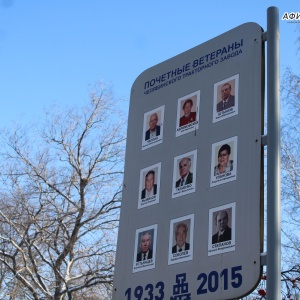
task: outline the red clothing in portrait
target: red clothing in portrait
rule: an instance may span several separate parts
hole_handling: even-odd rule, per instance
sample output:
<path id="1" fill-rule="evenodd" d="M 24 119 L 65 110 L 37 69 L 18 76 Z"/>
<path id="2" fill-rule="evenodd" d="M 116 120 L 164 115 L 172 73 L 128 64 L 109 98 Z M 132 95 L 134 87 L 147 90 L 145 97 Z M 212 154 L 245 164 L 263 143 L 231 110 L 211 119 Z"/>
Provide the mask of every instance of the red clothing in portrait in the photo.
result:
<path id="1" fill-rule="evenodd" d="M 182 116 L 180 119 L 180 127 L 193 122 L 196 121 L 196 112 L 190 112 L 189 116 L 188 117 Z"/>

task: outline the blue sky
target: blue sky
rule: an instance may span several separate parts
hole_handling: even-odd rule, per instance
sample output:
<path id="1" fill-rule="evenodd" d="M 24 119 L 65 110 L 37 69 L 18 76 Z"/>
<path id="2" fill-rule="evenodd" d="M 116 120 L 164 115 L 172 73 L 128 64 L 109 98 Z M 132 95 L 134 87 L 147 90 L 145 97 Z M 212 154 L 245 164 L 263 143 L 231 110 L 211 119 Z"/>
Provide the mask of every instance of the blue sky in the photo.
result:
<path id="1" fill-rule="evenodd" d="M 146 69 L 223 33 L 246 22 L 256 22 L 266 30 L 267 16 L 267 7 L 278 6 L 280 19 L 284 12 L 300 12 L 299 0 L 271 1 L 197 1 L 129 0 L 125 1 L 117 0 L 0 0 L 0 92 L 1 108 L 0 112 L 1 126 L 7 126 L 22 116 L 29 121 L 34 116 L 40 116 L 43 110 L 54 103 L 59 103 L 63 106 L 75 104 L 80 106 L 87 99 L 90 87 L 100 79 L 111 84 L 116 98 L 129 99 L 130 89 L 136 77 Z M 281 63 L 280 64 L 282 75 L 286 66 L 292 66 L 295 70 L 299 69 L 299 59 L 296 55 L 297 24 L 280 20 Z"/>

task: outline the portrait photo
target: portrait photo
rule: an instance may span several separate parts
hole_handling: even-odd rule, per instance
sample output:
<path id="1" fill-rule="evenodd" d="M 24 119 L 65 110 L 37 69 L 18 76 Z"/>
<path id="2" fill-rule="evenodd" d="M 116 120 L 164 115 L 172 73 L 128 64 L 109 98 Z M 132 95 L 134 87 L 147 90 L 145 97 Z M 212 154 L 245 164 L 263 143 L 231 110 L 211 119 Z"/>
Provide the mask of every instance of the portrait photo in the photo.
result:
<path id="1" fill-rule="evenodd" d="M 156 164 L 148 167 L 141 170 L 140 174 L 139 195 L 138 196 L 139 201 L 138 202 L 138 209 L 142 208 L 159 203 L 160 178 L 161 170 L 161 162 Z"/>
<path id="2" fill-rule="evenodd" d="M 157 224 L 142 228 L 136 230 L 135 242 L 133 262 L 133 273 L 146 270 L 155 268 L 156 245 L 157 231 Z"/>
<path id="3" fill-rule="evenodd" d="M 220 121 L 238 114 L 238 96 L 239 78 L 239 74 L 235 74 L 237 75 L 232 76 L 214 84 L 214 90 L 213 113 L 213 123 Z"/>
<path id="4" fill-rule="evenodd" d="M 194 192 L 195 192 L 196 180 L 196 176 L 197 154 L 197 150 L 193 150 L 193 151 L 180 155 L 174 158 L 173 177 L 172 199 L 174 198 Z"/>
<path id="5" fill-rule="evenodd" d="M 199 128 L 199 120 L 200 98 L 200 90 L 185 96 L 178 99 L 177 110 L 176 137 L 196 130 Z"/>
<path id="6" fill-rule="evenodd" d="M 194 259 L 193 258 L 193 247 L 194 225 L 194 214 L 189 215 L 174 219 L 170 221 L 170 225 L 169 248 L 169 255 L 168 264 L 174 264 Z"/>
<path id="7" fill-rule="evenodd" d="M 164 111 L 164 106 L 161 106 L 144 114 L 143 130 L 142 143 L 142 150 L 152 147 L 161 143 L 162 143 L 163 139 L 163 133 Z"/>
<path id="8" fill-rule="evenodd" d="M 237 144 L 238 138 L 236 136 L 213 144 L 212 147 L 211 170 L 211 177 L 210 186 L 212 187 L 221 184 L 236 180 L 237 172 L 236 173 L 237 167 Z"/>
<path id="9" fill-rule="evenodd" d="M 235 249 L 235 222 L 236 202 L 232 203 L 210 209 L 209 212 L 209 219 L 208 256 L 214 255 L 227 252 L 234 251 Z"/>

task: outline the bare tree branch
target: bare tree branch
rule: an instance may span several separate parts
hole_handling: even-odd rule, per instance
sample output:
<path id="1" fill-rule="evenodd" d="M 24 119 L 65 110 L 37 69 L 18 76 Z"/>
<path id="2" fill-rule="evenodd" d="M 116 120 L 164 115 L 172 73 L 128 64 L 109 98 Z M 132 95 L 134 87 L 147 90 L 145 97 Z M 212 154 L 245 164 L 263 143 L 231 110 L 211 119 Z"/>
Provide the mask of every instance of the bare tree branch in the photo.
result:
<path id="1" fill-rule="evenodd" d="M 20 295 L 29 299 L 95 299 L 90 295 L 107 298 L 110 294 L 113 280 L 115 247 L 122 185 L 125 137 L 125 122 L 109 89 L 100 84 L 100 88 L 90 95 L 90 101 L 84 108 L 70 108 L 46 112 L 45 122 L 28 127 L 19 126 L 13 131 L 2 131 L 0 152 L 1 158 L 0 180 L 2 184 L 0 191 L 0 260 L 1 264 L 0 283 L 7 287 L 0 291 L 0 298 Z"/>

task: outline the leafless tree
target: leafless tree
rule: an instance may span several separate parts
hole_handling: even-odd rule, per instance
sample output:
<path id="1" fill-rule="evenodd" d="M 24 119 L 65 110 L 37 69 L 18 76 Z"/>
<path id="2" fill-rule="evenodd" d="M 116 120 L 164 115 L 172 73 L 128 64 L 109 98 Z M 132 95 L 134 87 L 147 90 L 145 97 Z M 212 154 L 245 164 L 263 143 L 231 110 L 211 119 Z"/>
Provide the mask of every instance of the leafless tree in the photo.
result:
<path id="1" fill-rule="evenodd" d="M 282 299 L 300 300 L 300 75 L 294 72 L 293 68 L 289 67 L 284 72 L 281 83 L 281 114 L 282 118 L 281 123 L 281 185 L 282 211 L 282 253 L 281 292 Z M 259 285 L 255 291 L 248 299 L 268 299 L 266 289 L 268 274 L 265 272 Z"/>
<path id="2" fill-rule="evenodd" d="M 282 88 L 283 111 L 284 117 L 282 121 L 281 155 L 282 161 L 282 184 L 283 220 L 282 229 L 283 251 L 283 266 L 282 279 L 284 289 L 287 295 L 300 295 L 300 290 L 299 286 L 300 280 L 300 239 L 299 235 L 300 231 L 300 158 L 299 154 L 300 152 L 300 77 L 289 68 L 285 72 Z"/>
<path id="3" fill-rule="evenodd" d="M 123 174 L 125 127 L 124 119 L 110 89 L 99 83 L 98 89 L 90 94 L 90 101 L 83 107 L 76 107 L 60 110 L 56 108 L 47 112 L 42 122 L 27 127 L 15 125 L 15 129 L 2 131 L 0 146 L 0 268 L 0 299 L 97 299 L 109 299 L 113 278 L 116 240 Z"/>

